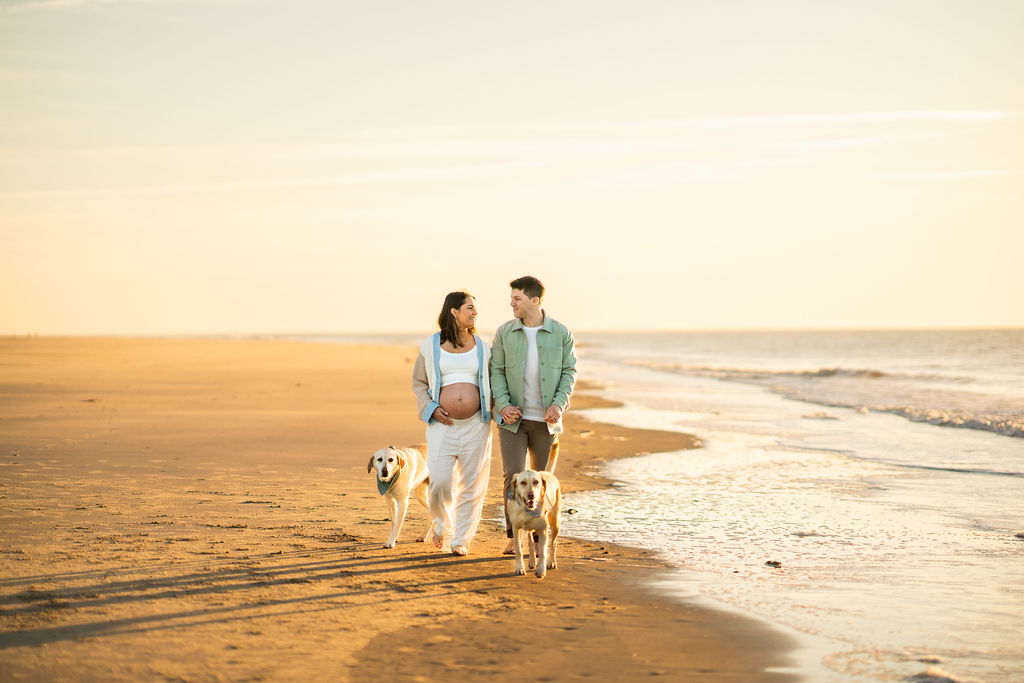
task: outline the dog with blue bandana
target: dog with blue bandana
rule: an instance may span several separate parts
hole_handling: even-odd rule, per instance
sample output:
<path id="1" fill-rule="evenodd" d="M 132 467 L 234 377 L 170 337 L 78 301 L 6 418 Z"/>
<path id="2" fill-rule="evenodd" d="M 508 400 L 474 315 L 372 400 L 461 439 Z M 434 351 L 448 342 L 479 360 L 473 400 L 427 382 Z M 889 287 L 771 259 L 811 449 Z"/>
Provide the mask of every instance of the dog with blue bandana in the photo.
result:
<path id="1" fill-rule="evenodd" d="M 390 446 L 374 453 L 369 460 L 367 472 L 376 472 L 377 488 L 383 499 L 392 521 L 392 528 L 388 539 L 382 548 L 389 549 L 394 548 L 406 515 L 411 494 L 415 492 L 417 498 L 427 511 L 429 523 L 425 532 L 416 538 L 416 542 L 423 542 L 434 528 L 427 497 L 428 493 L 429 478 L 424 454 L 420 447 L 395 448 Z"/>

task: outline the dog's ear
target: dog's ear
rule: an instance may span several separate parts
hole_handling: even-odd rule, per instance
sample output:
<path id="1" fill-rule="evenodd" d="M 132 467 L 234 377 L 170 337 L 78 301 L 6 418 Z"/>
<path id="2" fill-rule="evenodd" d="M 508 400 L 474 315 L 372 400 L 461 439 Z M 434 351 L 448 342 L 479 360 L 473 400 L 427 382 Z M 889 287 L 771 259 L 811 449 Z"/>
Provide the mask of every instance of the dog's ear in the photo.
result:
<path id="1" fill-rule="evenodd" d="M 367 467 L 367 473 L 370 473 L 373 469 L 373 465 L 374 459 L 376 454 L 374 454 L 370 456 Z"/>
<path id="2" fill-rule="evenodd" d="M 404 456 L 401 451 L 394 450 L 399 467 L 403 469 L 406 465 L 406 460 Z"/>

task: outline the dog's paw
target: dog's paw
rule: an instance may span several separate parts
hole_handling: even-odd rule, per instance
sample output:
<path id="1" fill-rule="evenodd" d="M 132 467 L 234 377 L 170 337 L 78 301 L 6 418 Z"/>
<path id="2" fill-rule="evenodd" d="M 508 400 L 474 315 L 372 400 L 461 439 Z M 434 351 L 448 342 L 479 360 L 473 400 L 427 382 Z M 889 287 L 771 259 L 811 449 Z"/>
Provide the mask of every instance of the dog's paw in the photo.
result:
<path id="1" fill-rule="evenodd" d="M 532 558 L 528 561 L 528 569 L 533 570 L 535 569 L 537 565 L 536 561 Z"/>
<path id="2" fill-rule="evenodd" d="M 395 541 L 391 541 L 386 543 L 382 546 L 383 548 L 384 549 L 391 549 L 395 547 L 396 543 Z"/>
<path id="3" fill-rule="evenodd" d="M 543 565 L 539 566 L 538 565 L 535 575 L 539 580 L 545 578 L 546 571 Z"/>
<path id="4" fill-rule="evenodd" d="M 554 560 L 550 560 L 547 564 L 547 569 L 557 569 L 557 562 Z"/>
<path id="5" fill-rule="evenodd" d="M 522 576 L 525 575 L 525 570 L 521 567 L 516 567 L 514 571 L 514 575 L 518 576 Z"/>
<path id="6" fill-rule="evenodd" d="M 426 533 L 425 535 L 420 536 L 415 539 L 416 542 L 425 542 L 427 537 Z"/>

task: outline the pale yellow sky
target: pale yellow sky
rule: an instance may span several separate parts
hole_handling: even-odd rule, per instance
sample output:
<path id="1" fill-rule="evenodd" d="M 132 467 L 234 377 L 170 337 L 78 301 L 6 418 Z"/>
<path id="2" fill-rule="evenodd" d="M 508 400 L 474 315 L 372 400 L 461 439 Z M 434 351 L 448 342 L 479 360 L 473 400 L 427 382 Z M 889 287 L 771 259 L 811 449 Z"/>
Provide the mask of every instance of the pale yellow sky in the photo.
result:
<path id="1" fill-rule="evenodd" d="M 507 282 L 529 272 L 547 283 L 547 309 L 575 329 L 1024 325 L 1024 4 L 1015 0 L 820 2 L 393 2 L 201 0 L 0 0 L 0 334 L 275 333 L 430 330 L 445 292 L 466 287 L 477 296 L 484 330 L 509 318 Z"/>

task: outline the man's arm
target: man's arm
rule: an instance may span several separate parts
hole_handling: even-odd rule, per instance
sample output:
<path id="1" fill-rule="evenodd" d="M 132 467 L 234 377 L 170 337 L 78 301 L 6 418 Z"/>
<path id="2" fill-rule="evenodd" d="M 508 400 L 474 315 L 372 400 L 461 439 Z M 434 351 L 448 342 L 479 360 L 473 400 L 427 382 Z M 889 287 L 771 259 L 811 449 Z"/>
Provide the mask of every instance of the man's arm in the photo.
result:
<path id="1" fill-rule="evenodd" d="M 570 397 L 574 389 L 577 374 L 576 365 L 576 359 L 573 336 L 567 328 L 563 328 L 564 334 L 562 348 L 562 367 L 560 377 L 554 395 L 553 404 L 563 411 L 568 410 Z"/>

